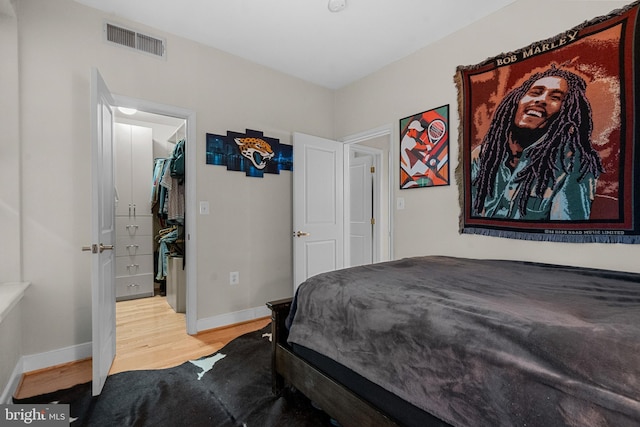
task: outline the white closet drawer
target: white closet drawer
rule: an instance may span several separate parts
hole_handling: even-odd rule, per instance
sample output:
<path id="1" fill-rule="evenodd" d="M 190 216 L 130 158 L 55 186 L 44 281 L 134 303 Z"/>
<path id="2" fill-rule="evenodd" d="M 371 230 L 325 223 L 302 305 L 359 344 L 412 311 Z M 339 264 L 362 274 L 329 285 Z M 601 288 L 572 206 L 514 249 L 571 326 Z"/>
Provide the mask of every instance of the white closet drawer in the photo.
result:
<path id="1" fill-rule="evenodd" d="M 144 274 L 125 277 L 120 277 L 116 278 L 116 299 L 118 300 L 138 298 L 154 295 L 153 274 Z"/>
<path id="2" fill-rule="evenodd" d="M 154 267 L 153 255 L 138 255 L 134 256 L 124 256 L 115 258 L 116 266 L 116 277 L 137 275 L 142 274 L 153 273 Z"/>
<path id="3" fill-rule="evenodd" d="M 149 236 L 153 234 L 153 216 L 138 216 L 134 217 L 122 216 L 116 216 L 116 236 L 124 236 L 128 235 L 132 237 L 144 235 Z"/>
<path id="4" fill-rule="evenodd" d="M 153 254 L 153 242 L 151 237 L 147 236 L 138 237 L 122 236 L 116 236 L 116 249 L 115 253 L 116 257 L 122 256 L 151 255 Z"/>

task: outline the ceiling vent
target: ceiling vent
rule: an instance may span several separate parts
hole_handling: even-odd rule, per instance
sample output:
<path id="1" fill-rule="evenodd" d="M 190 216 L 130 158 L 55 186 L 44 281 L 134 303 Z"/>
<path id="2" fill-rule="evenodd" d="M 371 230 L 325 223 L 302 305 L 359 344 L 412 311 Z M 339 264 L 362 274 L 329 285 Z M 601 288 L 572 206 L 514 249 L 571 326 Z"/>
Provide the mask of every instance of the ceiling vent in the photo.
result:
<path id="1" fill-rule="evenodd" d="M 105 40 L 109 42 L 137 50 L 155 56 L 165 58 L 166 54 L 165 44 L 165 40 L 154 37 L 144 34 L 119 26 L 106 22 L 104 28 Z"/>

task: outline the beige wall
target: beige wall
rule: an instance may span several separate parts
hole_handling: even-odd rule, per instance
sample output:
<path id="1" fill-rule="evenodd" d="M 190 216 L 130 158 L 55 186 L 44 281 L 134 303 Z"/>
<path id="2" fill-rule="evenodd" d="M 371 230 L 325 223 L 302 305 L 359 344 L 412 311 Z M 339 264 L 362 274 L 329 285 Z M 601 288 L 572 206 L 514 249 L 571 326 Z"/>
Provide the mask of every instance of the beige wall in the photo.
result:
<path id="1" fill-rule="evenodd" d="M 394 125 L 394 164 L 398 165 L 398 119 L 445 104 L 450 104 L 451 140 L 451 164 L 454 168 L 458 164 L 457 93 L 453 79 L 457 65 L 472 65 L 501 53 L 523 48 L 536 41 L 552 37 L 585 21 L 608 13 L 631 2 L 611 1 L 569 1 L 547 0 L 534 2 L 520 0 L 472 25 L 337 92 L 336 99 L 336 134 L 346 135 L 388 124 Z M 640 272 L 640 265 L 636 261 L 640 255 L 640 245 L 602 244 L 574 244 L 525 241 L 475 235 L 459 235 L 458 230 L 459 205 L 457 187 L 452 175 L 452 186 L 424 189 L 399 191 L 397 168 L 395 172 L 394 198 L 404 197 L 406 209 L 394 211 L 394 254 L 396 258 L 418 255 L 444 254 L 477 258 L 493 258 L 518 259 Z M 416 229 L 425 230 L 425 233 L 415 233 Z M 425 224 L 435 225 L 425 229 Z"/>
<path id="2" fill-rule="evenodd" d="M 251 179 L 240 172 L 227 172 L 225 167 L 205 165 L 205 134 L 254 129 L 290 144 L 290 133 L 297 131 L 332 138 L 333 92 L 204 46 L 109 16 L 69 0 L 22 0 L 17 3 L 19 38 L 23 205 L 22 216 L 24 224 L 23 279 L 33 283 L 24 301 L 24 354 L 38 353 L 91 341 L 90 255 L 79 250 L 90 241 L 91 195 L 89 81 L 91 67 L 97 67 L 113 93 L 195 111 L 197 115 L 197 143 L 196 200 L 209 200 L 212 214 L 197 217 L 197 318 L 202 319 L 264 305 L 267 300 L 290 296 L 292 291 L 291 216 L 291 172 Z M 167 40 L 167 59 L 163 60 L 102 42 L 102 25 L 105 18 Z M 230 271 L 240 271 L 240 284 L 232 287 L 228 284 Z"/>
<path id="3" fill-rule="evenodd" d="M 0 54 L 2 59 L 0 66 L 0 121 L 2 132 L 0 140 L 0 194 L 0 228 L 3 242 L 0 246 L 0 283 L 6 282 L 21 281 L 21 272 L 20 253 L 21 249 L 20 232 L 20 187 L 19 172 L 20 168 L 19 119 L 19 109 L 20 105 L 18 91 L 19 86 L 17 41 L 18 35 L 17 25 L 12 6 L 8 0 L 0 0 Z"/>

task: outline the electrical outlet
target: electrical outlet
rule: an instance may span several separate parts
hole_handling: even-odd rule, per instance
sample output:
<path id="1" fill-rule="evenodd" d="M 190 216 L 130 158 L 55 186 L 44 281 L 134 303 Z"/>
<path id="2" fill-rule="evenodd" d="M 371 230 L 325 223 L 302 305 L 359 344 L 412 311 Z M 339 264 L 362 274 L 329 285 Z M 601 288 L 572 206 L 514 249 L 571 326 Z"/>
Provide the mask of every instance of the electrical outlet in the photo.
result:
<path id="1" fill-rule="evenodd" d="M 239 272 L 230 272 L 229 279 L 229 284 L 231 285 L 235 285 L 239 284 Z"/>

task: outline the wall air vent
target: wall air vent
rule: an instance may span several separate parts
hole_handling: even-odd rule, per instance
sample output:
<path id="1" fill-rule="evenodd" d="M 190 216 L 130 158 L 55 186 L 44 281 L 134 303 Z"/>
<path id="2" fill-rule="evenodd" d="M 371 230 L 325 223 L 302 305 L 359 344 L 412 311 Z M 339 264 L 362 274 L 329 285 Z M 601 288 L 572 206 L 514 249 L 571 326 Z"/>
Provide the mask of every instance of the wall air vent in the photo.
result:
<path id="1" fill-rule="evenodd" d="M 104 28 L 105 40 L 109 42 L 137 50 L 149 54 L 160 57 L 165 58 L 166 54 L 165 44 L 165 40 L 154 37 L 144 34 L 116 25 L 106 22 Z"/>

